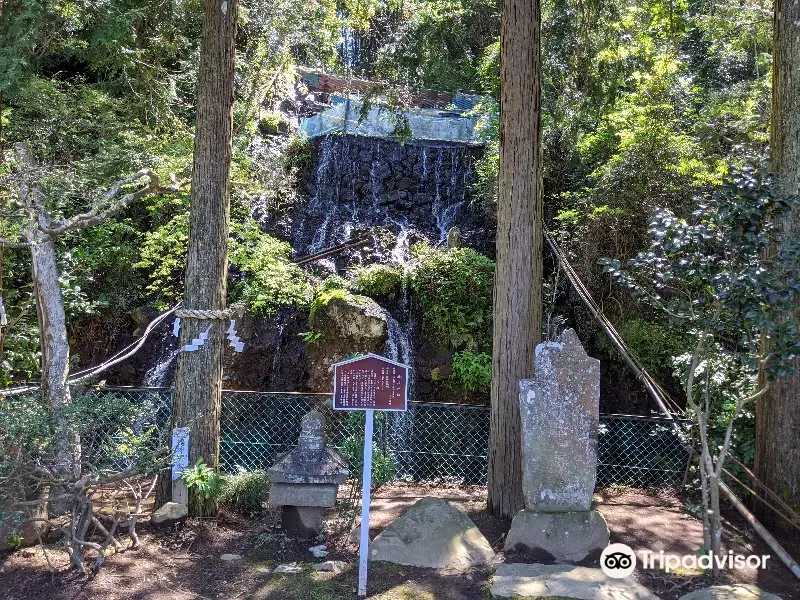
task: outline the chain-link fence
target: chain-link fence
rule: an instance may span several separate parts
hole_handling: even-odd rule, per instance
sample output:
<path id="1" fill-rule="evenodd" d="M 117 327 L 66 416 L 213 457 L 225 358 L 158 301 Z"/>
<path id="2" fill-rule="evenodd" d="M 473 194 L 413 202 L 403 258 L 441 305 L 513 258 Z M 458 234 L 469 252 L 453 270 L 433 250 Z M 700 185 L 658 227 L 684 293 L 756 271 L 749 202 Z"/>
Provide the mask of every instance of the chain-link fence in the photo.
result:
<path id="1" fill-rule="evenodd" d="M 680 485 L 685 474 L 688 457 L 680 439 L 674 430 L 671 421 L 662 417 L 646 417 L 622 415 L 601 415 L 598 442 L 597 487 L 605 487 L 611 485 L 625 485 L 648 488 L 666 488 Z"/>
<path id="2" fill-rule="evenodd" d="M 487 476 L 489 430 L 489 408 L 480 406 L 410 402 L 407 412 L 375 413 L 375 445 L 393 463 L 397 479 L 409 481 L 448 481 L 472 484 L 485 484 Z M 363 416 L 359 413 L 330 410 L 330 394 L 270 393 L 225 390 L 222 397 L 221 432 L 221 467 L 224 472 L 233 472 L 240 468 L 249 470 L 269 468 L 278 455 L 296 446 L 302 416 L 314 407 L 325 413 L 328 442 L 349 456 L 363 444 Z M 664 488 L 680 485 L 688 462 L 686 452 L 667 421 L 661 418 L 618 415 L 601 415 L 598 436 L 597 486 L 602 488 L 612 484 Z M 122 395 L 147 405 L 154 413 L 142 421 L 141 426 L 167 426 L 172 392 L 164 388 L 104 388 L 87 393 Z"/>

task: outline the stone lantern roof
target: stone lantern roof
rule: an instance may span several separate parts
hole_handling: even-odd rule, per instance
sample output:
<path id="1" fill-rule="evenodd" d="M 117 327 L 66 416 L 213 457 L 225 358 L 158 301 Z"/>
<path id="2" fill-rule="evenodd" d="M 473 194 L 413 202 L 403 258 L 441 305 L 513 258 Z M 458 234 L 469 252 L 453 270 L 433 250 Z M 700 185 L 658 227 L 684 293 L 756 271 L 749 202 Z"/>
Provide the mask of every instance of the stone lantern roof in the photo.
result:
<path id="1" fill-rule="evenodd" d="M 316 410 L 312 410 L 303 417 L 301 424 L 301 433 L 296 447 L 280 456 L 268 471 L 271 483 L 310 484 L 340 484 L 346 481 L 349 474 L 345 459 L 334 449 L 326 447 L 326 442 L 324 430 L 325 420 L 322 414 Z"/>

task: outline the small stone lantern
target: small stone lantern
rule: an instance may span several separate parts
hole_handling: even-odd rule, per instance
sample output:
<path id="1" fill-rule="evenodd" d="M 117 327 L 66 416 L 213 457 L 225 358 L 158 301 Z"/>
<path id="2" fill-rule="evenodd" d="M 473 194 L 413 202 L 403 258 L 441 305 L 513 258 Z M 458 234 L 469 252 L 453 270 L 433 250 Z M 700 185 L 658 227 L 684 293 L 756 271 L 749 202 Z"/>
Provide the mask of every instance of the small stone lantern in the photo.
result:
<path id="1" fill-rule="evenodd" d="M 281 455 L 268 471 L 271 483 L 269 503 L 283 506 L 282 527 L 290 536 L 308 538 L 313 537 L 321 531 L 323 510 L 334 506 L 339 485 L 347 480 L 349 473 L 345 460 L 336 450 L 326 447 L 325 432 L 325 417 L 315 409 L 302 417 L 300 435 L 297 447 Z"/>

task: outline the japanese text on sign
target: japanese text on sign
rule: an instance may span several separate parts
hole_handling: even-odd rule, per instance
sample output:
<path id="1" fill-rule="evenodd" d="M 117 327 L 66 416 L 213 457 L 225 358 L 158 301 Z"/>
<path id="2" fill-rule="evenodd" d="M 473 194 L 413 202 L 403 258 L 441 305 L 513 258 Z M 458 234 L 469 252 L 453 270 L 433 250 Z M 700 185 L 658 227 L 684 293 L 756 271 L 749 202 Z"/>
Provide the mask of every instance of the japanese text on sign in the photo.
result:
<path id="1" fill-rule="evenodd" d="M 367 356 L 335 365 L 334 398 L 334 409 L 345 410 L 373 409 L 378 410 L 406 410 L 408 375 L 408 367 L 374 355 Z"/>

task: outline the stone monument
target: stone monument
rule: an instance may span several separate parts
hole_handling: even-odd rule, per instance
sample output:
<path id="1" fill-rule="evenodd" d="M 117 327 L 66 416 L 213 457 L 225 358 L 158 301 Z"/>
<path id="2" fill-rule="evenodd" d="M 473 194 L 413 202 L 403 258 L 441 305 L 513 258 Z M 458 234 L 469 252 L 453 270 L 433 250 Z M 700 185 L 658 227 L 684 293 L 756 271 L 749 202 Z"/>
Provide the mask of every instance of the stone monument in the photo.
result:
<path id="1" fill-rule="evenodd" d="M 297 446 L 292 450 L 281 455 L 268 471 L 271 483 L 269 498 L 270 504 L 283 505 L 282 527 L 290 536 L 307 538 L 315 536 L 322 530 L 322 516 L 326 508 L 334 507 L 339 485 L 347 480 L 349 474 L 345 460 L 336 450 L 326 447 L 325 432 L 325 420 L 322 414 L 313 409 L 302 418 L 300 435 Z"/>
<path id="2" fill-rule="evenodd" d="M 579 563 L 596 559 L 609 542 L 609 530 L 603 517 L 597 510 L 591 510 L 591 501 L 596 481 L 597 443 L 599 420 L 600 363 L 586 354 L 574 330 L 570 329 L 562 334 L 559 341 L 542 343 L 536 347 L 534 379 L 520 381 L 520 399 L 523 488 L 525 509 L 516 515 L 505 542 L 505 550 L 531 553 L 543 562 Z"/>

